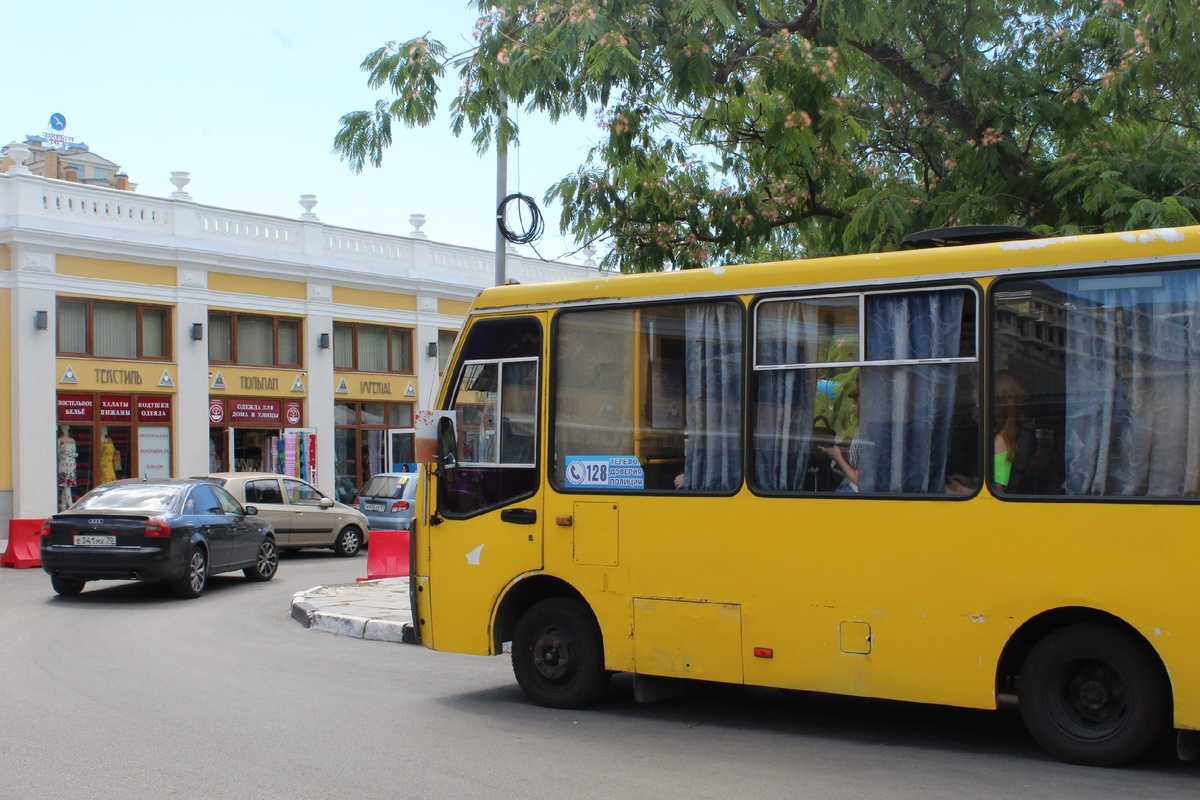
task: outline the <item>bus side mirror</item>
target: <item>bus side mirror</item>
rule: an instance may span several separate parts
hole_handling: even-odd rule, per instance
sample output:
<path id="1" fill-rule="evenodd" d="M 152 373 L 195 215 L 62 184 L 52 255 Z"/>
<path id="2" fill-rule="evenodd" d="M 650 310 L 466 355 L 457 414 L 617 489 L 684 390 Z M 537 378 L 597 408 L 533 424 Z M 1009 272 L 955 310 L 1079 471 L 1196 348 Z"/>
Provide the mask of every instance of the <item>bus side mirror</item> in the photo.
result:
<path id="1" fill-rule="evenodd" d="M 457 439 L 454 420 L 448 416 L 438 419 L 437 456 L 437 461 L 442 480 L 450 482 L 454 481 L 454 472 L 457 467 Z"/>

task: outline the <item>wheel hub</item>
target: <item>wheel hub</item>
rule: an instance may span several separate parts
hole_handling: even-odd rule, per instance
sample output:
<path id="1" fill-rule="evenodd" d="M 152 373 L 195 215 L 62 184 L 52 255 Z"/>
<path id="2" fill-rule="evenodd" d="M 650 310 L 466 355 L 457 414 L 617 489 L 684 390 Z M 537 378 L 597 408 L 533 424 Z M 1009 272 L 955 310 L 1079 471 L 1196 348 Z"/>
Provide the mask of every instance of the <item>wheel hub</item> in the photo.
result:
<path id="1" fill-rule="evenodd" d="M 549 679 L 558 679 L 564 676 L 569 666 L 568 651 L 559 637 L 552 635 L 545 635 L 538 638 L 534 644 L 533 651 L 533 661 L 540 674 Z"/>
<path id="2" fill-rule="evenodd" d="M 1098 710 L 1107 705 L 1110 699 L 1110 693 L 1107 686 L 1099 680 L 1089 680 L 1080 687 L 1078 697 L 1082 706 L 1092 710 Z"/>

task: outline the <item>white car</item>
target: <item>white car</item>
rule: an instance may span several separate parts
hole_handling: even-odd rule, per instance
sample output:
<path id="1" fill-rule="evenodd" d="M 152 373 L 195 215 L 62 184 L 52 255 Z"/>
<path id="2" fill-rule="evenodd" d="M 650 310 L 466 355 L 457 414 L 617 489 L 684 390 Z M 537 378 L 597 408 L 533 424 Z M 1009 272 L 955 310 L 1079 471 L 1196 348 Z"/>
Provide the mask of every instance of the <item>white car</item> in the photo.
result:
<path id="1" fill-rule="evenodd" d="M 367 544 L 369 524 L 365 516 L 354 508 L 333 500 L 305 481 L 295 478 L 271 473 L 251 472 L 226 472 L 201 476 L 220 485 L 241 503 L 253 505 L 258 511 L 259 518 L 270 522 L 276 533 L 276 542 L 279 550 L 295 550 L 307 547 L 331 548 L 339 556 L 354 556 Z"/>

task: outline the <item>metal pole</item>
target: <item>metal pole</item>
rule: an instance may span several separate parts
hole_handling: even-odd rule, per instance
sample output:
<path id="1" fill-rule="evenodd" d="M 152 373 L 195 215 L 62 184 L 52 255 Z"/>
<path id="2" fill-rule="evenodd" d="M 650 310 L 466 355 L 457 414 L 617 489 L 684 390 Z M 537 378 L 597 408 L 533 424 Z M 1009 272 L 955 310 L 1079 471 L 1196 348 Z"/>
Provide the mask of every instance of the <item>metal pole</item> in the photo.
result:
<path id="1" fill-rule="evenodd" d="M 500 206 L 507 194 L 506 188 L 507 164 L 506 146 L 500 143 L 499 129 L 506 115 L 506 102 L 502 96 L 499 122 L 497 128 L 497 141 L 496 205 L 497 209 L 495 249 L 495 285 L 500 286 L 505 284 L 506 278 L 506 241 L 501 231 L 502 213 Z"/>

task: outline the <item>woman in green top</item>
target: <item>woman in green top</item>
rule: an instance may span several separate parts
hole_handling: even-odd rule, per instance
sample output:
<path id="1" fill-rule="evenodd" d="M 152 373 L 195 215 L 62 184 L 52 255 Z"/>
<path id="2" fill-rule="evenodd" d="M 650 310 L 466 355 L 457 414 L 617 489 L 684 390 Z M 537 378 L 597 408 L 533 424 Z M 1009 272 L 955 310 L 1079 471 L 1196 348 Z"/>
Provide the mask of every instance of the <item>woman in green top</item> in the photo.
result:
<path id="1" fill-rule="evenodd" d="M 997 372 L 995 386 L 993 482 L 1001 491 L 1009 485 L 1013 462 L 1016 456 L 1017 438 L 1020 427 L 1023 420 L 1025 393 L 1021 386 L 1008 372 Z"/>

